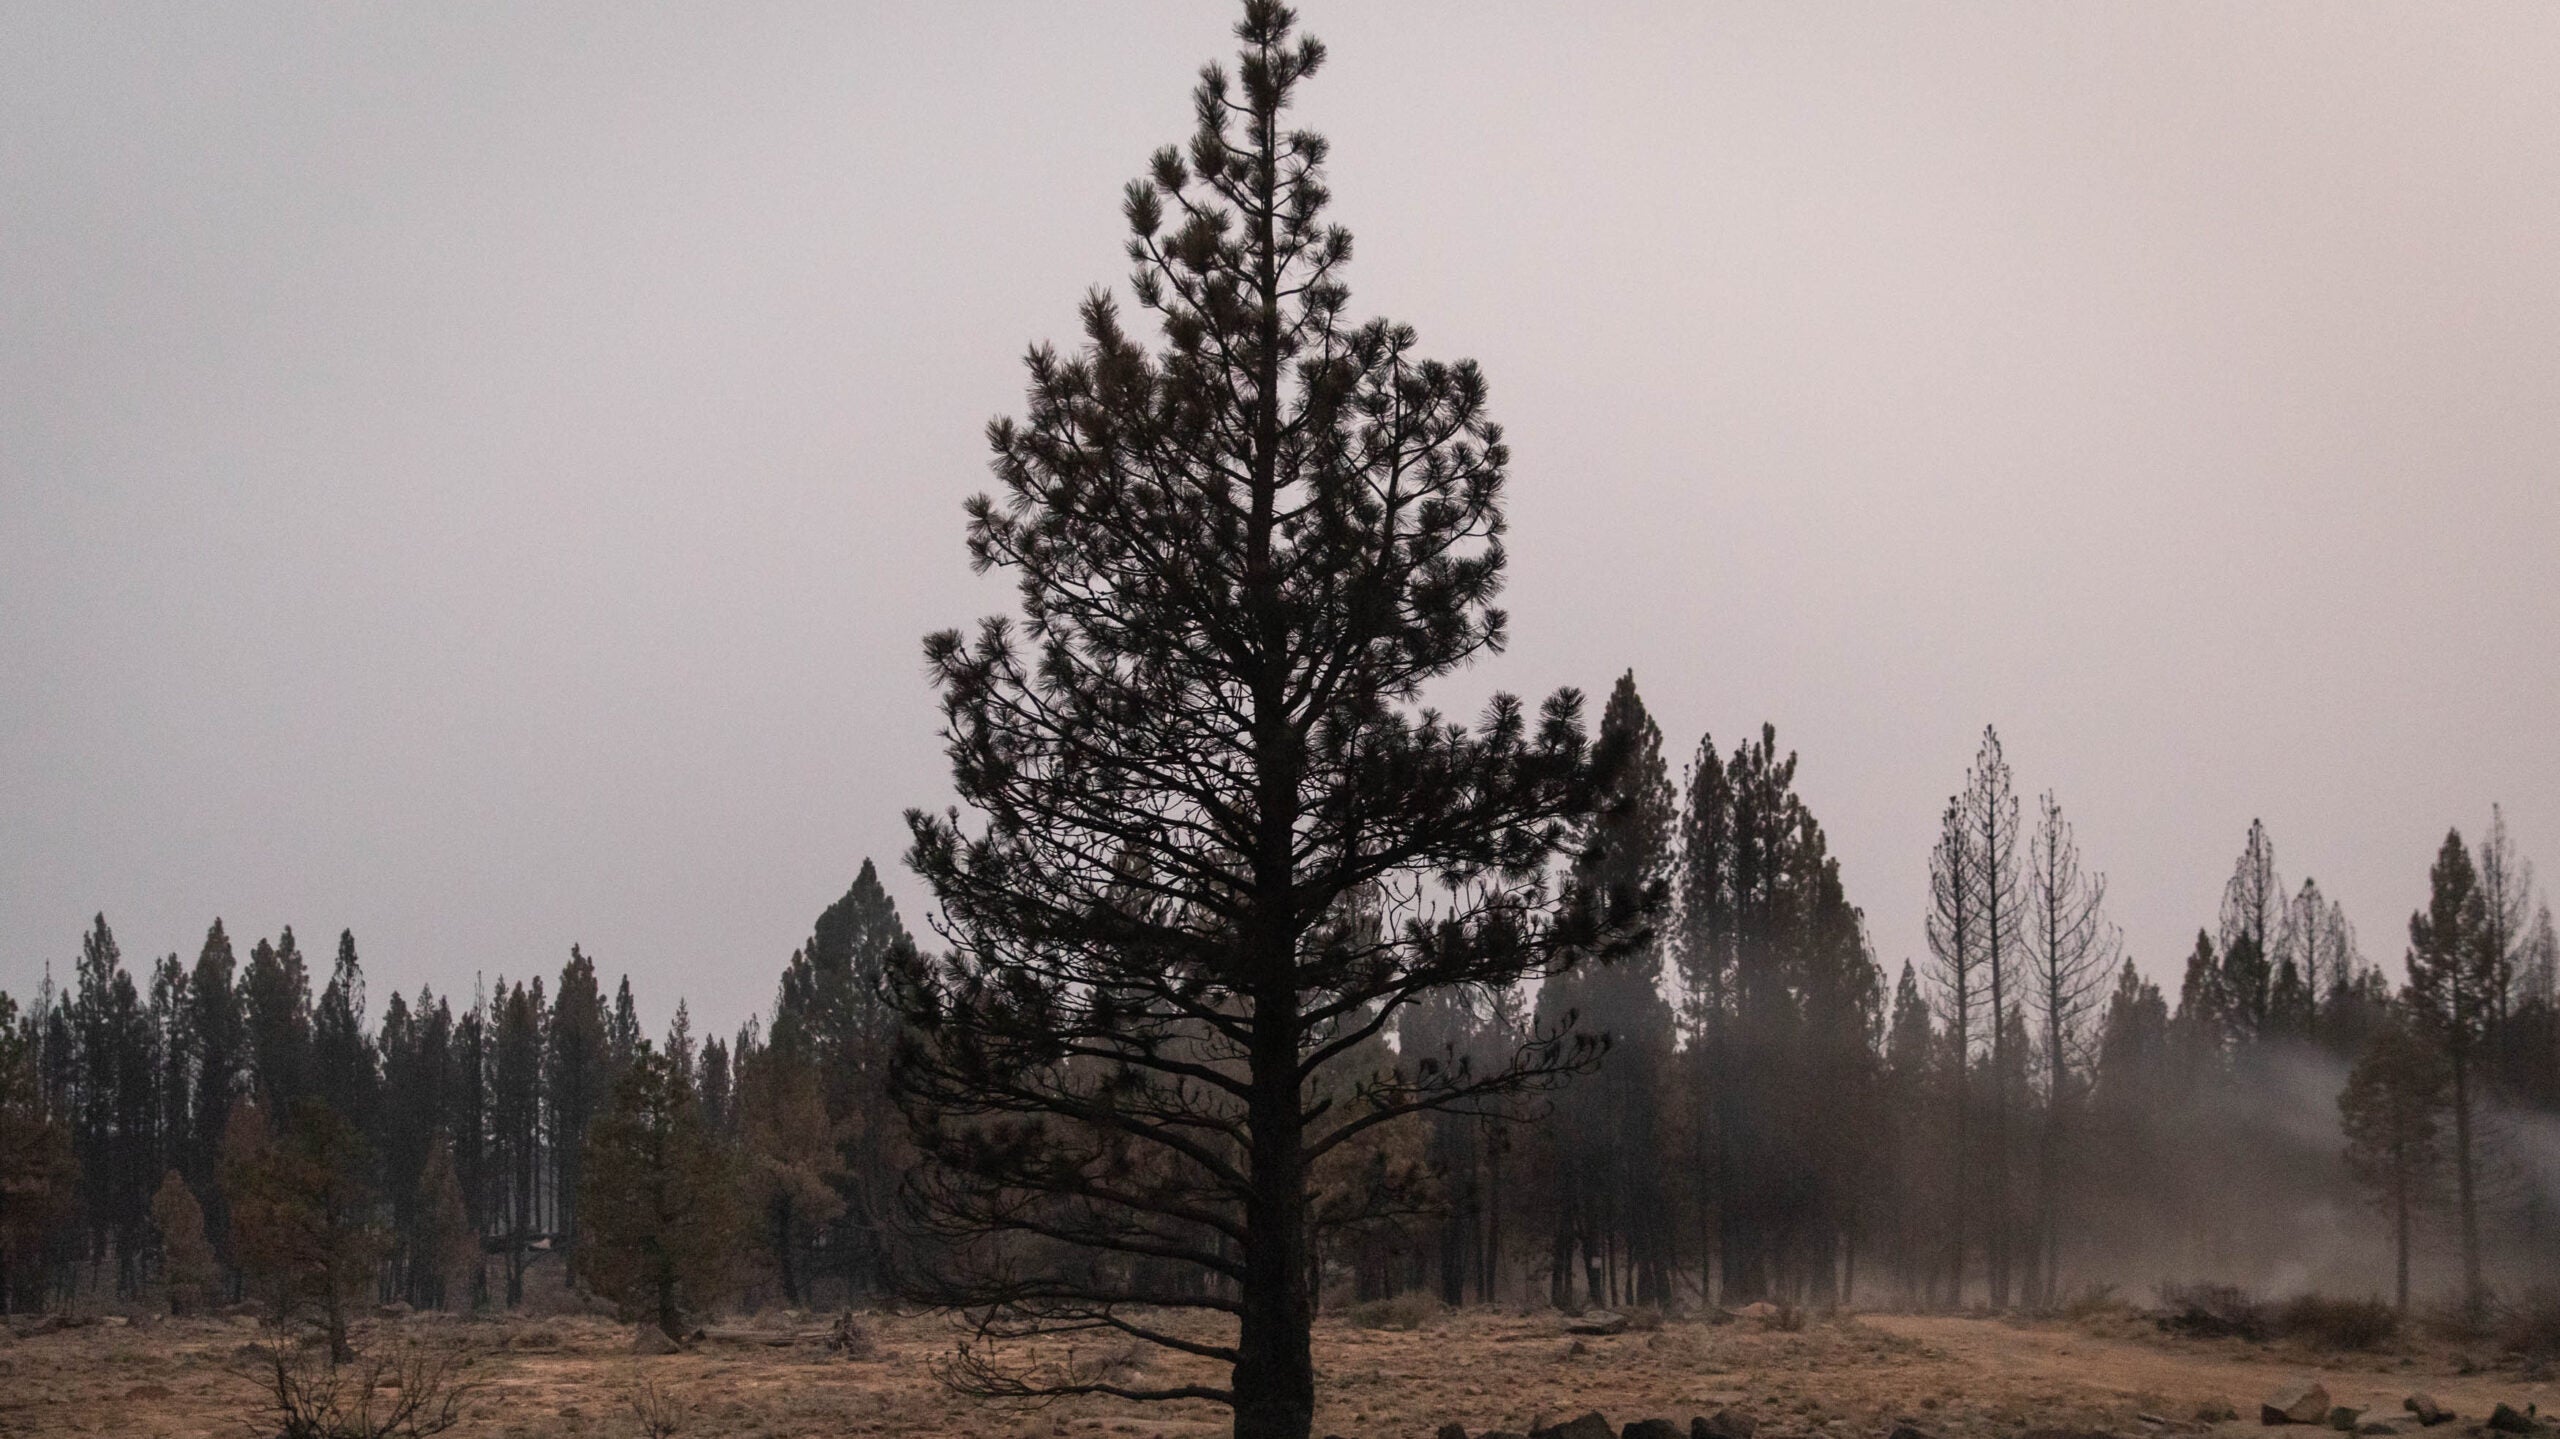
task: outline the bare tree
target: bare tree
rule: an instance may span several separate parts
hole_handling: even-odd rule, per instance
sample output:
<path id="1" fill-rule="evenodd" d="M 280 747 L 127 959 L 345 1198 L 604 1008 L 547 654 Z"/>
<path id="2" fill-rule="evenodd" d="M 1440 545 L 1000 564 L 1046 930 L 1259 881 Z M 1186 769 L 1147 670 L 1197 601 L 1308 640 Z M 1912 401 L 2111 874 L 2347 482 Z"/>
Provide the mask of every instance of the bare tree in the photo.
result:
<path id="1" fill-rule="evenodd" d="M 1930 854 L 1930 911 L 1925 932 L 1933 959 L 1932 975 L 1947 1036 L 1953 1072 L 1949 1086 L 1952 1114 L 1950 1158 L 1949 1253 L 1951 1302 L 1961 1308 L 1965 1287 L 1967 1216 L 1970 1212 L 1970 1116 L 1971 1021 L 1980 1004 L 1977 892 L 1971 877 L 1972 851 L 1958 802 L 1951 798 L 1943 814 L 1940 838 Z"/>
<path id="2" fill-rule="evenodd" d="M 2084 869 L 2074 833 L 2050 790 L 2041 797 L 2037 825 L 2031 837 L 2028 881 L 2030 998 L 2042 1026 L 2046 1084 L 2045 1121 L 2039 1137 L 2036 1245 L 2040 1253 L 2041 1301 L 2050 1305 L 2059 1293 L 2059 1229 L 2064 1151 L 2087 1085 L 2076 1064 L 2087 1045 L 2089 1018 L 2122 953 L 2120 933 L 2104 914 L 2105 876 Z"/>
<path id="3" fill-rule="evenodd" d="M 1966 861 L 1961 870 L 1972 891 L 1973 932 L 1978 940 L 1977 967 L 1988 1008 L 1991 1116 L 1989 1188 L 1984 1207 L 1986 1256 L 1991 1302 L 1997 1308 L 2008 1305 L 2016 1250 L 2010 1172 L 2012 1164 L 2014 1088 L 2022 1057 L 2011 1052 L 2013 1010 L 2018 1004 L 2019 959 L 2026 935 L 2026 898 L 2019 872 L 2020 806 L 1996 730 L 1988 727 L 1957 806 Z"/>
<path id="4" fill-rule="evenodd" d="M 2355 933 L 2340 905 L 2323 894 L 2316 880 L 2308 877 L 2282 911 L 2276 946 L 2279 963 L 2291 963 L 2300 973 L 2311 999 L 2309 1038 L 2321 1039 L 2324 1015 L 2337 1009 L 2354 983 L 2359 957 Z"/>
<path id="5" fill-rule="evenodd" d="M 2282 882 L 2276 871 L 2271 841 L 2262 822 L 2254 818 L 2222 899 L 2218 937 L 2228 1021 L 2239 1037 L 2254 1038 L 2270 1029 L 2274 974 L 2272 948 L 2284 902 Z"/>

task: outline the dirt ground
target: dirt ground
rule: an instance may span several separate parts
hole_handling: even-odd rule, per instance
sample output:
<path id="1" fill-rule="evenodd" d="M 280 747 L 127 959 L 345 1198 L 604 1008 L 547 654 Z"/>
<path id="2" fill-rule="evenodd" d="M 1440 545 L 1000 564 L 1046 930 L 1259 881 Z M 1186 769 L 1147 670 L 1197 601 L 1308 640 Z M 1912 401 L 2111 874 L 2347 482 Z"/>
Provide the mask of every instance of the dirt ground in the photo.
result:
<path id="1" fill-rule="evenodd" d="M 1453 1419 L 1475 1433 L 1601 1410 L 1614 1424 L 1657 1415 L 1678 1422 L 1731 1405 L 1757 1418 L 1765 1439 L 1878 1439 L 1904 1419 L 1947 1439 L 2014 1439 L 2027 1428 L 2099 1429 L 2130 1436 L 2204 1433 L 2189 1421 L 2206 1400 L 2229 1400 L 2254 1417 L 2257 1399 L 2288 1379 L 2319 1377 L 2340 1403 L 2397 1417 L 2402 1395 L 2422 1389 L 2475 1424 L 2498 1401 L 2549 1408 L 2560 1394 L 2538 1374 L 2430 1345 L 2348 1356 L 2234 1341 L 2161 1337 L 2132 1315 L 2074 1323 L 1892 1314 L 1813 1319 L 1792 1332 L 1763 1321 L 1673 1321 L 1655 1332 L 1571 1340 L 1554 1314 L 1474 1310 L 1445 1315 L 1411 1331 L 1361 1329 L 1333 1317 L 1319 1325 L 1320 1435 L 1422 1439 Z M 940 1318 L 871 1317 L 878 1357 L 851 1362 L 820 1343 L 825 1316 L 771 1317 L 673 1356 L 634 1358 L 631 1329 L 598 1318 L 381 1321 L 366 1342 L 454 1345 L 470 1356 L 471 1391 L 456 1435 L 626 1438 L 644 1433 L 631 1401 L 644 1379 L 677 1415 L 683 1436 L 960 1435 L 1030 1439 L 1221 1434 L 1224 1417 L 1211 1406 L 1074 1399 L 1037 1409 L 958 1398 L 937 1382 L 933 1362 L 950 1351 L 956 1333 Z M 254 1321 L 210 1319 L 82 1328 L 0 1342 L 0 1435 L 242 1436 L 251 1415 Z M 1139 1382 L 1190 1376 L 1189 1367 L 1158 1362 Z M 2468 1424 L 2428 1431 L 2439 1439 L 2466 1435 Z M 2263 1432 L 2241 1423 L 2210 1439 Z"/>

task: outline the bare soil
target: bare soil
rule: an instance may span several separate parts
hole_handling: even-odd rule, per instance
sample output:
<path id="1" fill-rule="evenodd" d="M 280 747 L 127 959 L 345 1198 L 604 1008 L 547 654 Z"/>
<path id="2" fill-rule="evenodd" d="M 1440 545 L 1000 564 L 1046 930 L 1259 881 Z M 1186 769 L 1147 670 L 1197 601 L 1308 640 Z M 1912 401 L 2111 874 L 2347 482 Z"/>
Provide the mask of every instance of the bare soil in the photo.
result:
<path id="1" fill-rule="evenodd" d="M 2259 1398 L 2290 1379 L 2318 1377 L 2339 1403 L 2396 1419 L 2404 1394 L 2423 1389 L 2469 1422 L 2427 1432 L 2436 1439 L 2461 1437 L 2498 1402 L 2550 1406 L 2560 1395 L 2546 1376 L 2429 1343 L 2352 1356 L 2233 1341 L 2173 1339 L 2120 1311 L 2073 1322 L 1879 1314 L 1810 1320 L 1792 1331 L 1767 1322 L 1672 1321 L 1656 1331 L 1572 1340 L 1554 1314 L 1481 1309 L 1448 1314 L 1407 1332 L 1357 1328 L 1337 1316 L 1319 1325 L 1320 1434 L 1423 1439 L 1452 1419 L 1476 1433 L 1600 1410 L 1615 1424 L 1656 1415 L 1677 1421 L 1732 1405 L 1758 1419 L 1765 1439 L 1880 1439 L 1900 1420 L 1949 1439 L 2014 1439 L 2029 1428 L 2103 1430 L 2126 1436 L 2204 1434 L 2192 1418 L 2207 1401 L 2230 1401 L 2253 1421 Z M 642 1376 L 680 1412 L 684 1436 L 959 1435 L 1035 1439 L 1222 1434 L 1223 1413 L 1200 1402 L 1148 1405 L 1087 1397 L 1036 1407 L 961 1398 L 940 1385 L 934 1369 L 957 1335 L 940 1317 L 869 1317 L 878 1357 L 848 1361 L 825 1348 L 826 1316 L 773 1317 L 721 1332 L 688 1353 L 636 1359 L 630 1329 L 597 1317 L 479 1321 L 422 1317 L 376 1323 L 365 1342 L 455 1345 L 469 1354 L 474 1384 L 459 1436 L 640 1436 L 631 1398 Z M 211 1319 L 84 1327 L 0 1343 L 0 1435 L 244 1436 L 254 1415 L 254 1322 Z M 1212 1375 L 1188 1363 L 1145 1360 L 1138 1383 Z M 2221 1439 L 2261 1430 L 2246 1422 L 2219 1426 Z"/>

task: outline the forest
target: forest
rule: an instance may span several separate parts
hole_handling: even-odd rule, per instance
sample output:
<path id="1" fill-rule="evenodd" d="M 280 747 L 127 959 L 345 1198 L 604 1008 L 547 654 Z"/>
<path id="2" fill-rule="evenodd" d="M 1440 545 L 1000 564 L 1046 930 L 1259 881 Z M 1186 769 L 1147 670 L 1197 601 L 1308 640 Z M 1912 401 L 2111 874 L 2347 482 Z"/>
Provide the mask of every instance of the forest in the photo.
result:
<path id="1" fill-rule="evenodd" d="M 910 931 L 869 860 L 788 957 L 723 956 L 727 977 L 782 960 L 770 1007 L 731 1034 L 697 1033 L 681 995 L 663 1032 L 646 1032 L 631 984 L 582 947 L 459 991 L 371 994 L 354 933 L 309 952 L 291 927 L 129 957 L 102 913 L 32 996 L 0 996 L 0 1311 L 221 1313 L 309 1323 L 333 1359 L 352 1359 L 367 1315 L 610 1310 L 644 1352 L 668 1352 L 723 1312 L 898 1307 L 966 1316 L 942 1378 L 980 1397 L 1201 1401 L 1231 1409 L 1238 1439 L 1305 1439 L 1319 1404 L 1314 1317 L 1397 1303 L 1718 1316 L 1743 1309 L 2052 1312 L 2085 1297 L 2209 1287 L 2339 1296 L 2474 1326 L 2549 1300 L 2560 1142 L 2560 950 L 2549 907 L 2495 809 L 2405 860 L 2427 903 L 2362 930 L 2253 823 L 2183 957 L 2137 965 L 2109 916 L 2100 836 L 2081 837 L 2058 796 L 2012 774 L 1995 728 L 1950 773 L 1928 872 L 1925 953 L 1884 958 L 1777 730 L 1670 742 L 1619 663 L 1592 721 L 1581 690 L 1494 696 L 1472 720 L 1433 708 L 1435 686 L 1502 653 L 1508 446 L 1474 362 L 1425 358 L 1410 326 L 1349 315 L 1350 233 L 1327 219 L 1326 141 L 1285 114 L 1326 54 L 1271 0 L 1249 0 L 1235 64 L 1201 71 L 1188 143 L 1158 150 L 1121 197 L 1129 287 L 1085 297 L 1078 345 L 1030 350 L 1023 413 L 988 425 L 993 487 L 965 507 L 970 561 L 1015 583 L 1017 611 L 924 640 L 955 804 L 904 816 L 928 926 Z M 1168 1351 L 1193 1367 L 1168 1378 L 1052 1339 L 1091 1336 Z"/>
<path id="2" fill-rule="evenodd" d="M 1623 960 L 1536 985 L 1449 991 L 1407 1008 L 1361 1062 L 1501 1055 L 1568 1019 L 1606 1051 L 1546 1093 L 1398 1119 L 1333 1157 L 1315 1183 L 1318 1292 L 1335 1305 L 1423 1292 L 1449 1304 L 1534 1301 L 1561 1307 L 1785 1304 L 2051 1309 L 2090 1287 L 2208 1280 L 2394 1297 L 2485 1300 L 2552 1282 L 2550 1134 L 2560 1095 L 2553 919 L 2495 816 L 2475 843 L 2449 833 L 2391 983 L 2314 879 L 2287 886 L 2263 828 L 2247 832 L 2218 912 L 2199 931 L 2174 1000 L 2122 955 L 2069 822 L 2050 795 L 2023 807 L 1989 733 L 1932 852 L 1931 953 L 1886 972 L 1771 731 L 1724 749 L 1704 738 L 1675 781 L 1631 676 L 1617 682 L 1601 725 L 1634 739 L 1616 861 L 1663 880 L 1678 898 L 1658 933 Z M 895 1294 L 903 1260 L 940 1240 L 904 1215 L 899 1186 L 915 1155 L 887 1077 L 899 1023 L 882 981 L 916 945 L 869 863 L 783 966 L 770 1014 L 729 1036 L 695 1036 L 681 1001 L 666 1034 L 643 1034 L 628 980 L 610 988 L 575 946 L 556 976 L 493 980 L 463 1001 L 425 989 L 370 1005 L 353 935 L 316 974 L 290 927 L 240 954 L 218 919 L 195 952 L 129 966 L 103 916 L 81 939 L 69 984 L 0 1004 L 0 1293 L 10 1310 L 146 1300 L 182 1311 L 306 1298 L 464 1308 L 521 1304 L 531 1272 L 649 1309 L 655 1279 L 609 1271 L 642 1233 L 681 1235 L 680 1316 L 733 1305 L 845 1306 Z M 696 1187 L 695 1209 L 635 1210 L 634 1176 Z"/>

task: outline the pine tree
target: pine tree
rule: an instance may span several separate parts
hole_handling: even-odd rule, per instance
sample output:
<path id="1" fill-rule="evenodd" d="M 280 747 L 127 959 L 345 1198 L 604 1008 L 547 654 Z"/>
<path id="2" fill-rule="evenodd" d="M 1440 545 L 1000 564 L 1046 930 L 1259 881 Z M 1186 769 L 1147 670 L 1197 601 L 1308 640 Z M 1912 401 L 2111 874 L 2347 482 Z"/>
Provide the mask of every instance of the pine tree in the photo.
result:
<path id="1" fill-rule="evenodd" d="M 1575 1244 L 1581 1245 L 1588 1303 L 1601 1305 L 1670 1301 L 1671 1209 L 1660 1153 L 1668 1136 L 1662 1101 L 1677 1042 L 1674 1015 L 1661 991 L 1664 947 L 1648 941 L 1617 964 L 1582 968 L 1541 987 L 1536 1015 L 1542 1029 L 1575 1028 L 1608 1044 L 1600 1065 L 1558 1094 L 1546 1120 L 1560 1187 L 1554 1220 L 1552 1280 L 1559 1304 L 1569 1302 L 1570 1267 L 1562 1262 Z M 1646 711 L 1630 671 L 1618 680 L 1600 720 L 1600 743 L 1629 755 L 1591 820 L 1573 882 L 1598 892 L 1654 892 L 1668 887 L 1678 813 L 1662 754 L 1660 731 Z"/>
<path id="2" fill-rule="evenodd" d="M 195 1048 L 191 1113 L 180 1166 L 205 1210 L 206 1226 L 219 1254 L 228 1262 L 228 1211 L 215 1177 L 232 1106 L 245 1080 L 248 1046 L 232 947 L 219 917 L 210 926 L 188 979 L 189 1029 Z"/>
<path id="3" fill-rule="evenodd" d="M 498 987 L 496 1026 L 488 1063 L 489 1126 L 494 1162 L 490 1176 L 504 1205 L 493 1218 L 502 1216 L 506 1258 L 506 1304 L 511 1307 L 522 1304 L 525 1278 L 538 1225 L 537 1186 L 542 1167 L 541 1090 L 543 1007 L 539 979 L 530 991 L 521 981 L 510 987 L 502 979 Z"/>
<path id="4" fill-rule="evenodd" d="M 2415 1219 L 2439 1199 L 2442 1160 L 2439 1121 L 2450 1104 L 2451 1074 L 2443 1053 L 2414 1027 L 2396 1018 L 2384 1026 L 2352 1069 L 2338 1099 L 2349 1171 L 2366 1188 L 2391 1223 L 2394 1240 L 2397 1307 L 2405 1314 L 2410 1304 L 2410 1263 Z"/>
<path id="5" fill-rule="evenodd" d="M 581 1209 L 589 1237 L 573 1257 L 580 1279 L 636 1319 L 659 1327 L 671 1340 L 682 1337 L 684 1316 L 712 1305 L 727 1285 L 734 1242 L 733 1182 L 705 1127 L 689 1079 L 670 1056 L 643 1042 L 617 1083 L 609 1104 L 588 1131 Z"/>
<path id="6" fill-rule="evenodd" d="M 254 947 L 240 978 L 241 1002 L 247 1041 L 250 1088 L 270 1118 L 289 1116 L 309 1091 L 312 1003 L 306 966 L 288 925 L 274 944 L 262 940 Z"/>
<path id="7" fill-rule="evenodd" d="M 416 1301 L 442 1310 L 458 1300 L 467 1304 L 480 1287 L 472 1281 L 481 1269 L 481 1245 L 467 1209 L 450 1138 L 438 1134 L 430 1146 L 418 1180 L 414 1227 L 408 1231 L 412 1257 L 410 1263 Z"/>
<path id="8" fill-rule="evenodd" d="M 759 1237 L 778 1277 L 786 1302 L 796 1306 L 804 1302 L 806 1282 L 805 1256 L 811 1234 L 840 1216 L 848 1206 L 838 1186 L 845 1173 L 837 1135 L 829 1120 L 819 1072 L 797 1047 L 762 1046 L 749 1053 L 740 1067 L 740 1131 L 748 1201 L 759 1222 Z"/>
<path id="9" fill-rule="evenodd" d="M 565 1244 L 573 1251 L 577 1241 L 577 1198 L 581 1189 L 585 1133 L 609 1088 L 611 1063 L 604 1003 L 592 961 L 573 943 L 553 998 L 544 1046 L 544 1092 L 560 1210 L 558 1228 Z"/>
<path id="10" fill-rule="evenodd" d="M 2462 1255 L 2464 1305 L 2476 1316 L 2486 1305 L 2480 1234 L 2480 1127 L 2487 1040 L 2493 1034 L 2502 959 L 2487 944 L 2483 903 L 2473 862 L 2458 831 L 2449 832 L 2431 869 L 2429 907 L 2411 915 L 2405 1002 L 2446 1060 L 2449 1072 L 2456 1210 Z"/>
<path id="11" fill-rule="evenodd" d="M 177 1170 L 168 1170 L 152 1199 L 150 1210 L 152 1224 L 157 1236 L 162 1280 L 172 1315 L 196 1314 L 209 1301 L 219 1277 L 219 1265 L 207 1236 L 202 1209 Z"/>
<path id="12" fill-rule="evenodd" d="M 841 1191 L 846 1202 L 823 1235 L 824 1261 L 852 1289 L 878 1288 L 891 1261 L 884 1239 L 896 1226 L 896 1197 L 910 1159 L 899 1143 L 899 1121 L 888 1100 L 888 1067 L 898 1019 L 885 1003 L 883 981 L 892 964 L 909 962 L 915 945 L 870 860 L 865 859 L 849 889 L 819 915 L 807 942 L 791 958 L 781 979 L 769 1043 L 773 1049 L 802 1056 L 820 1077 L 827 1118 L 842 1147 Z"/>
<path id="13" fill-rule="evenodd" d="M 1345 320 L 1348 235 L 1324 222 L 1323 139 L 1286 128 L 1285 110 L 1324 55 L 1279 4 L 1251 0 L 1238 73 L 1204 72 L 1188 154 L 1168 147 L 1124 197 L 1137 302 L 1162 333 L 1150 351 L 1103 294 L 1086 301 L 1081 353 L 1033 352 L 1028 419 L 989 428 L 1003 496 L 970 503 L 972 559 L 1019 575 L 1022 617 L 928 640 L 958 796 L 986 825 L 916 813 L 910 862 L 933 890 L 955 952 L 897 963 L 890 989 L 906 1023 L 894 1079 L 921 1155 L 921 1196 L 948 1237 L 933 1296 L 992 1309 L 996 1334 L 1096 1322 L 1230 1366 L 1229 1383 L 1144 1388 L 1097 1377 L 969 1368 L 963 1378 L 1000 1392 L 1099 1390 L 1228 1402 L 1243 1439 L 1303 1439 L 1314 1404 L 1309 1183 L 1326 1154 L 1405 1114 L 1545 1080 L 1574 1057 L 1553 1035 L 1498 1073 L 1396 1072 L 1351 1113 L 1314 1108 L 1325 1079 L 1428 990 L 1558 969 L 1600 939 L 1578 910 L 1557 917 L 1541 877 L 1590 803 L 1593 763 L 1570 691 L 1532 715 L 1505 696 L 1472 728 L 1416 708 L 1423 687 L 1502 643 L 1500 491 L 1508 459 L 1475 366 L 1421 360 L 1405 327 Z M 1044 1236 L 1080 1259 L 1033 1283 L 983 1264 L 1006 1232 Z M 1141 1300 L 1227 1315 L 1232 1333 L 1205 1343 L 1157 1328 L 1120 1307 Z M 1407 902 L 1379 927 L 1358 898 L 1383 885 Z"/>
<path id="14" fill-rule="evenodd" d="M 348 1334 L 351 1307 L 371 1283 L 386 1240 L 374 1223 L 375 1200 L 370 1153 L 354 1127 L 324 1103 L 306 1099 L 283 1135 L 270 1134 L 257 1106 L 245 1103 L 236 1109 L 224 1153 L 222 1183 L 231 1200 L 234 1250 L 281 1318 L 307 1308 L 318 1311 L 333 1365 L 354 1358 Z"/>
<path id="15" fill-rule="evenodd" d="M 2271 841 L 2262 822 L 2253 819 L 2222 900 L 2218 941 L 2222 967 L 2221 997 L 2225 1021 L 2234 1038 L 2253 1041 L 2275 1029 L 2275 958 L 2273 950 L 2284 901 L 2282 883 L 2276 872 Z"/>
<path id="16" fill-rule="evenodd" d="M 49 1094 L 42 1075 L 38 1023 L 35 1015 L 22 1015 L 11 996 L 0 991 L 0 1315 L 41 1304 L 45 1287 L 43 1265 L 48 1240 L 76 1210 L 78 1169 L 66 1115 Z"/>
<path id="17" fill-rule="evenodd" d="M 376 1133 L 379 1076 L 377 1052 L 365 1022 L 366 1001 L 361 966 L 351 931 L 342 931 L 329 979 L 314 1009 L 311 1046 L 311 1075 L 315 1095 L 364 1136 Z"/>

